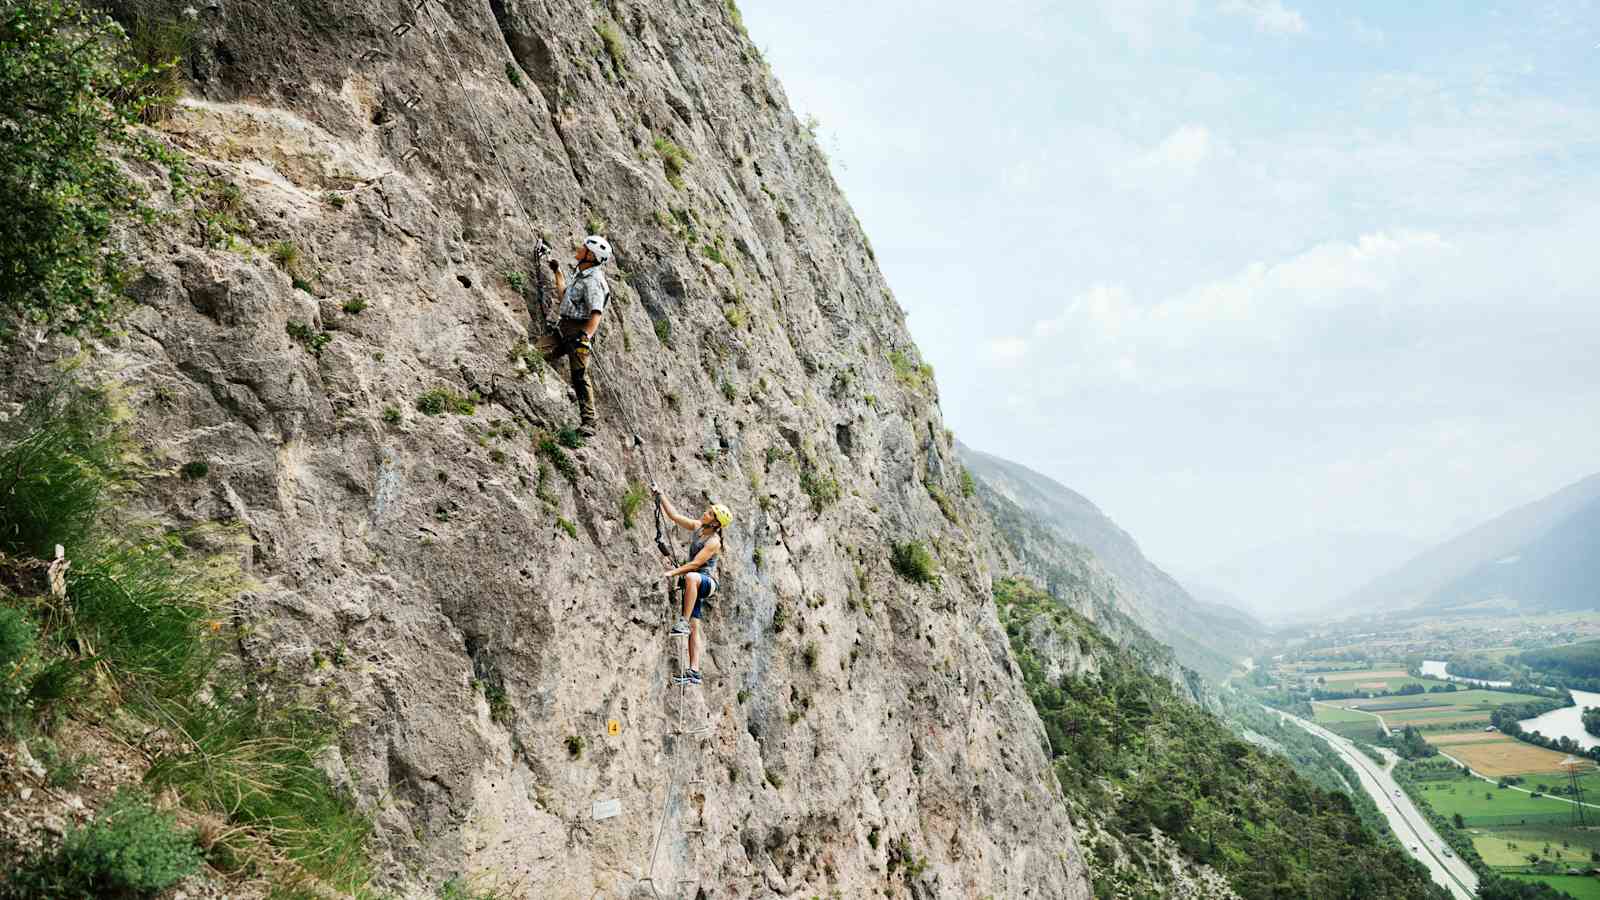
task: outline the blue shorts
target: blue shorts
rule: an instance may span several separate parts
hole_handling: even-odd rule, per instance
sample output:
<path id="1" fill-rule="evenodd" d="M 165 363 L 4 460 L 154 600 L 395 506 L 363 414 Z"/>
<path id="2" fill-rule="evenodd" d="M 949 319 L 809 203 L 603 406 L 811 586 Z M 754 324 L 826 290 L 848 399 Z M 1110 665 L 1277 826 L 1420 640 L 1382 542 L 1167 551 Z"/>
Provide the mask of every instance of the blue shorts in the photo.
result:
<path id="1" fill-rule="evenodd" d="M 703 618 L 702 613 L 703 602 L 710 598 L 715 593 L 717 583 L 714 577 L 702 574 L 699 587 L 698 595 L 695 599 L 694 606 L 691 614 L 691 618 L 699 619 Z"/>

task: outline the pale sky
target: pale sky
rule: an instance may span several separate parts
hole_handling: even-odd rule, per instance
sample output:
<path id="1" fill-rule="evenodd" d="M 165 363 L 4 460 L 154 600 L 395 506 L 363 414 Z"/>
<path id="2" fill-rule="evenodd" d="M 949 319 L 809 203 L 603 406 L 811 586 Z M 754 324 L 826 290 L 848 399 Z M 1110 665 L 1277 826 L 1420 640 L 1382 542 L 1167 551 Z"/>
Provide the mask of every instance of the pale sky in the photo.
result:
<path id="1" fill-rule="evenodd" d="M 1298 2 L 1294 0 L 1101 0 L 1097 2 L 740 0 L 745 22 L 800 113 L 820 119 L 822 142 L 937 377 L 947 420 L 964 442 L 1031 466 L 1092 498 L 1159 562 L 1192 571 L 1281 538 L 1326 532 L 1378 532 L 1437 540 L 1600 469 L 1600 2 Z"/>

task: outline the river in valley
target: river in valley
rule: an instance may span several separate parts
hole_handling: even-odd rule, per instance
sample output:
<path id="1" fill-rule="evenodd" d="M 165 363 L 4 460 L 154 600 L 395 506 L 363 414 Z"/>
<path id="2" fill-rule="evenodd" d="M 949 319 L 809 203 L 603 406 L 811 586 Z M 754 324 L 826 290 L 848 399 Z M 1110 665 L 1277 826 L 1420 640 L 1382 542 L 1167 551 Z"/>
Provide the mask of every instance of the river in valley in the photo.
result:
<path id="1" fill-rule="evenodd" d="M 1443 661 L 1433 660 L 1424 660 L 1420 668 L 1421 674 L 1428 677 L 1495 688 L 1509 688 L 1512 682 L 1463 678 L 1449 674 L 1446 669 L 1447 663 Z"/>
<path id="2" fill-rule="evenodd" d="M 1600 739 L 1588 734 L 1582 726 L 1581 713 L 1584 707 L 1600 707 L 1600 693 L 1572 690 L 1572 695 L 1577 705 L 1556 710 L 1534 718 L 1520 721 L 1523 732 L 1537 731 L 1548 738 L 1570 737 L 1586 750 L 1600 744 Z"/>

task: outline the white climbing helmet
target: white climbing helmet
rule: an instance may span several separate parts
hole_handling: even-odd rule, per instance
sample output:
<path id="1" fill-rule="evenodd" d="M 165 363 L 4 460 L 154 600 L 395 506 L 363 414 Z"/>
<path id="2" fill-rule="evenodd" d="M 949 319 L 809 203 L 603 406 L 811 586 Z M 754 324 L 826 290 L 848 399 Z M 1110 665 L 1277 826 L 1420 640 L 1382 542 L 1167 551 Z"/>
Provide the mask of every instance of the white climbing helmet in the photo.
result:
<path id="1" fill-rule="evenodd" d="M 610 245 L 606 239 L 598 235 L 590 235 L 584 240 L 584 245 L 591 253 L 597 264 L 604 265 L 611 257 L 612 253 Z"/>

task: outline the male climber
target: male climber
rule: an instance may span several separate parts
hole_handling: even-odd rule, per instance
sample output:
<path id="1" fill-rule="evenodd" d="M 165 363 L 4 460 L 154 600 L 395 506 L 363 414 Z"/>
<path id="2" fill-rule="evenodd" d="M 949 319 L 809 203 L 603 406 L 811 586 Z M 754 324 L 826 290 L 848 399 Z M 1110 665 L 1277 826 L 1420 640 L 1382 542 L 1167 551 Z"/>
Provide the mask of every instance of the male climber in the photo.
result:
<path id="1" fill-rule="evenodd" d="M 586 437 L 593 437 L 596 429 L 597 415 L 588 369 L 593 337 L 599 325 L 610 291 L 601 268 L 611 257 L 611 248 L 606 239 L 598 235 L 589 235 L 576 250 L 577 271 L 569 285 L 557 259 L 548 262 L 554 272 L 555 292 L 562 297 L 559 312 L 559 322 L 554 331 L 548 331 L 537 340 L 535 348 L 549 364 L 570 353 L 570 373 L 581 416 L 579 433 Z"/>

